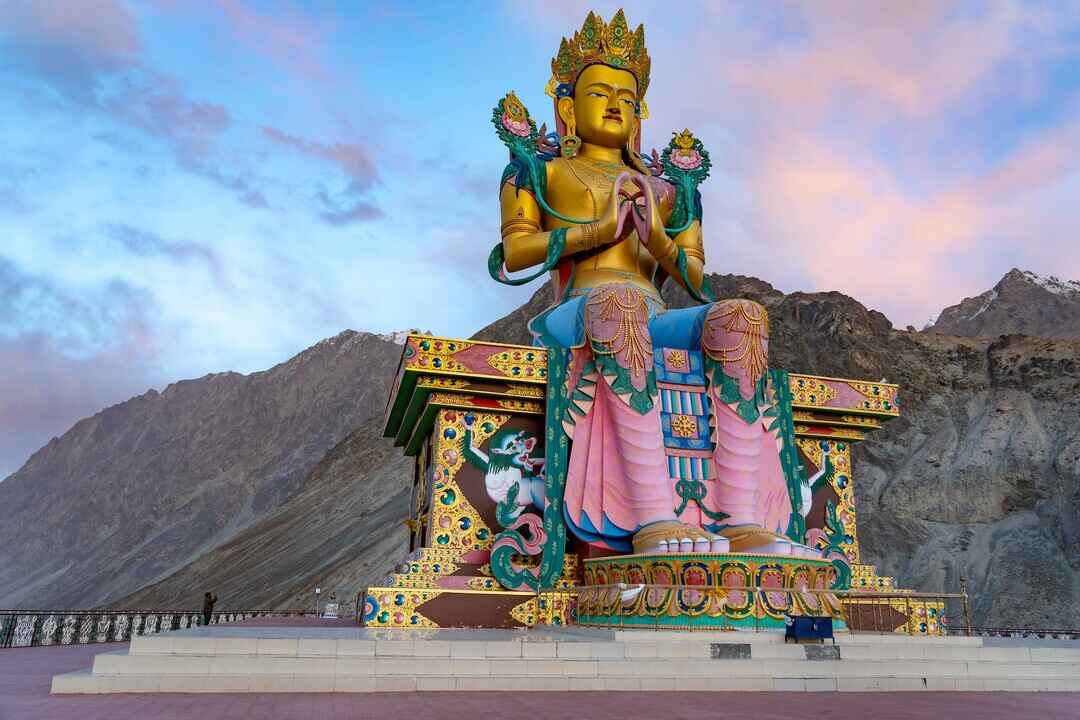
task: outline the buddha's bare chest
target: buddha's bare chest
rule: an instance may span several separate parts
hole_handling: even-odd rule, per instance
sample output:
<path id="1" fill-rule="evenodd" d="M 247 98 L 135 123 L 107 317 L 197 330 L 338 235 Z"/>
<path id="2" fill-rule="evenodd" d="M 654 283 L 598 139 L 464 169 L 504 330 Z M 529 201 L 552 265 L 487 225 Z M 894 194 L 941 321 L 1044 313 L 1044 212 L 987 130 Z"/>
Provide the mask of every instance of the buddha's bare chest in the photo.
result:
<path id="1" fill-rule="evenodd" d="M 595 219 L 609 203 L 612 195 L 615 180 L 620 170 L 625 170 L 620 166 L 601 166 L 583 162 L 564 161 L 556 163 L 549 175 L 547 196 L 552 207 L 562 214 L 579 219 Z"/>
<path id="2" fill-rule="evenodd" d="M 548 176 L 547 198 L 552 207 L 560 213 L 575 219 L 588 220 L 597 218 L 610 203 L 616 179 L 622 173 L 628 172 L 637 179 L 650 183 L 659 206 L 658 210 L 664 220 L 670 214 L 671 202 L 670 186 L 655 178 L 643 176 L 623 165 L 611 163 L 598 163 L 585 160 L 560 160 L 552 161 Z M 632 184 L 621 186 L 620 192 L 636 193 L 638 188 Z"/>

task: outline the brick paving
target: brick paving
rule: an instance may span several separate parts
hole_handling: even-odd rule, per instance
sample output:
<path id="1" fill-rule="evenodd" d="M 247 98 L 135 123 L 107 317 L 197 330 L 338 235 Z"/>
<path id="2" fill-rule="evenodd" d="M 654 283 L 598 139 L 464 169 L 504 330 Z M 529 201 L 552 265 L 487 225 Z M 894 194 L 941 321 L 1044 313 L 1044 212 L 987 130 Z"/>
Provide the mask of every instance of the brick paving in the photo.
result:
<path id="1" fill-rule="evenodd" d="M 858 720 L 909 720 L 929 718 L 968 718 L 975 720 L 1080 719 L 1080 693 L 671 693 L 667 692 L 483 693 L 452 692 L 348 694 L 176 694 L 49 696 L 52 675 L 90 667 L 94 654 L 127 650 L 127 644 L 112 643 L 104 645 L 0 650 L 0 720 L 247 720 L 346 720 L 412 718 L 416 720 L 477 720 L 487 718 L 624 720 L 637 717 L 664 720 L 731 718 L 735 720 L 805 720 L 809 715 Z"/>

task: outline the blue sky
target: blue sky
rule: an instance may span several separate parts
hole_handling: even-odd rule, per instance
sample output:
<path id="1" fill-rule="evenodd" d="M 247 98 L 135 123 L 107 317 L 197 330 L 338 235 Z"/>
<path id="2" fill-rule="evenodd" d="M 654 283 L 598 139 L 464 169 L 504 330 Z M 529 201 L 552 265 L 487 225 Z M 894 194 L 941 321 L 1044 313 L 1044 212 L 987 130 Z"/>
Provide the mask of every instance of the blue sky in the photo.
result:
<path id="1" fill-rule="evenodd" d="M 519 305 L 535 288 L 507 289 L 486 279 L 485 258 L 498 236 L 496 185 L 505 157 L 490 127 L 490 108 L 504 92 L 514 88 L 539 120 L 550 120 L 551 104 L 542 92 L 559 38 L 579 27 L 587 8 L 576 3 L 276 3 L 247 0 L 126 2 L 122 0 L 1 0 L 0 26 L 0 365 L 0 478 L 77 419 L 149 388 L 219 370 L 261 370 L 346 327 L 377 332 L 414 327 L 463 336 Z M 725 3 L 593 3 L 607 18 L 622 4 L 632 25 L 643 21 L 654 66 L 644 144 L 661 147 L 675 130 L 690 126 L 712 152 L 714 170 L 704 192 L 708 270 L 756 275 L 785 291 L 840 290 L 885 313 L 896 325 L 921 324 L 945 306 L 987 289 L 1012 266 L 1080 279 L 1080 12 L 1076 3 Z"/>

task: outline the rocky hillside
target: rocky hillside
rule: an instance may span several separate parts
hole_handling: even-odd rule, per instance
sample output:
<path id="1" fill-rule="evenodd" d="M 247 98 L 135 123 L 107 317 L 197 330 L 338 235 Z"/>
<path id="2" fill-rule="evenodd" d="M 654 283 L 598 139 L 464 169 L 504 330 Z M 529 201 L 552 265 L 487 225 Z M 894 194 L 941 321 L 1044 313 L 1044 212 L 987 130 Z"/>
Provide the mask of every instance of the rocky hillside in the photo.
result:
<path id="1" fill-rule="evenodd" d="M 41 594 L 63 604 L 72 596 L 127 605 L 192 605 L 207 587 L 217 591 L 226 607 L 306 608 L 316 583 L 351 598 L 357 589 L 381 578 L 406 549 L 401 523 L 407 507 L 408 466 L 379 434 L 380 416 L 399 348 L 391 343 L 352 333 L 324 342 L 276 369 L 249 377 L 215 376 L 192 382 L 200 394 L 184 406 L 185 422 L 169 418 L 180 406 L 158 405 L 167 394 L 141 397 L 82 422 L 0 486 L 0 503 L 9 508 L 9 483 L 21 477 L 19 502 L 0 535 L 0 548 L 11 548 L 15 538 L 33 538 L 33 564 L 10 552 L 0 558 L 0 588 L 16 588 L 1 605 Z M 1080 341 L 1014 335 L 981 337 L 895 330 L 884 316 L 839 293 L 782 293 L 755 278 L 712 275 L 709 279 L 719 297 L 752 297 L 771 312 L 773 364 L 823 375 L 888 379 L 903 385 L 903 416 L 856 450 L 856 489 L 863 558 L 908 587 L 924 590 L 956 590 L 961 574 L 969 578 L 977 623 L 1080 627 L 1080 408 Z M 478 332 L 478 338 L 528 344 L 524 321 L 548 304 L 551 294 L 545 286 L 520 310 Z M 231 389 L 224 399 L 210 389 L 218 377 L 276 389 Z M 999 291 L 996 311 L 1013 318 L 1012 294 Z M 686 295 L 669 287 L 669 303 L 687 305 Z M 282 370 L 296 363 L 309 369 Z"/>
<path id="2" fill-rule="evenodd" d="M 327 454 L 304 482 L 302 490 L 276 511 L 163 580 L 112 603 L 115 607 L 196 607 L 205 591 L 212 590 L 219 596 L 219 609 L 262 609 L 302 611 L 312 607 L 315 587 L 336 591 L 339 599 L 348 606 L 371 580 L 386 576 L 405 553 L 409 534 L 402 521 L 408 514 L 413 464 L 381 436 L 382 422 L 379 416 L 368 420 Z"/>
<path id="3" fill-rule="evenodd" d="M 929 331 L 946 334 L 970 337 L 994 337 L 1007 334 L 1023 334 L 1051 338 L 1080 338 L 1080 282 L 1038 275 L 1029 271 L 1013 269 L 992 289 L 973 298 L 967 298 L 958 304 L 945 309 Z"/>
<path id="4" fill-rule="evenodd" d="M 4 508 L 4 522 L 0 524 L 0 607 L 86 607 L 105 603 L 169 575 L 271 513 L 300 490 L 306 477 L 326 454 L 366 420 L 382 412 L 391 377 L 400 358 L 400 346 L 388 338 L 348 330 L 311 347 L 285 363 L 255 374 L 221 373 L 169 385 L 162 393 L 151 391 L 81 421 L 33 455 L 21 469 L 0 484 L 0 507 Z"/>

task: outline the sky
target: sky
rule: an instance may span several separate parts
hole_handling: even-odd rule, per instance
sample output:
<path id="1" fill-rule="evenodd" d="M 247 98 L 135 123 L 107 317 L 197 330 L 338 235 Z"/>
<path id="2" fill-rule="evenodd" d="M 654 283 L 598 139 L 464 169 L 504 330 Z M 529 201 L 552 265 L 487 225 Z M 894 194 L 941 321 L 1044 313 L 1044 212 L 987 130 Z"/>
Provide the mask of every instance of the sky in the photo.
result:
<path id="1" fill-rule="evenodd" d="M 653 67 L 643 145 L 663 148 L 675 130 L 690 127 L 712 153 L 712 175 L 703 188 L 707 270 L 754 275 L 785 291 L 839 290 L 886 314 L 896 326 L 923 325 L 943 308 L 989 289 L 1011 267 L 1080 280 L 1080 2 L 592 2 L 259 2 L 255 0 L 0 0 L 0 479 L 83 416 L 169 382 L 219 371 L 262 370 L 345 328 L 378 332 L 415 328 L 462 337 L 520 305 L 536 287 L 506 288 L 487 278 L 486 256 L 498 238 L 497 183 L 507 157 L 490 124 L 492 105 L 513 88 L 537 119 L 551 124 L 552 102 L 542 93 L 559 40 L 579 27 L 590 7 L 608 18 L 622 5 L 632 26 L 644 23 Z"/>

